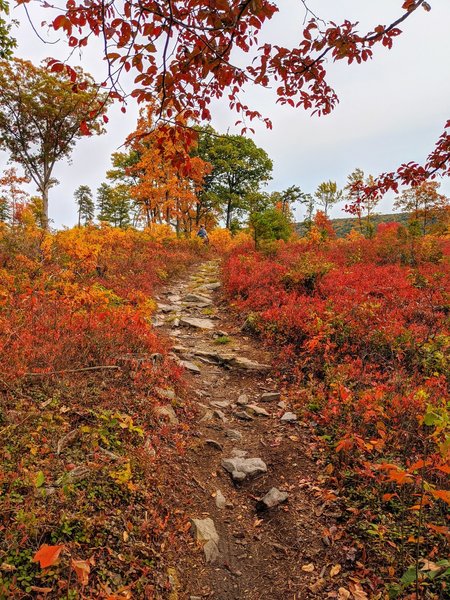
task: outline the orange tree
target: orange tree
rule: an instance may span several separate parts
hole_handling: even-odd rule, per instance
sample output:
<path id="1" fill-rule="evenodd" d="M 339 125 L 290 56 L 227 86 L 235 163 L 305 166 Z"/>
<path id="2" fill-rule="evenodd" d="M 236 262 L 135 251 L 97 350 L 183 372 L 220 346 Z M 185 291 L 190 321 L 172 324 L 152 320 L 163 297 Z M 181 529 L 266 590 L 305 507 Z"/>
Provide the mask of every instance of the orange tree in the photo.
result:
<path id="1" fill-rule="evenodd" d="M 133 177 L 135 183 L 130 188 L 130 194 L 141 208 L 147 225 L 164 222 L 174 225 L 177 234 L 183 232 L 190 233 L 197 214 L 198 194 L 202 186 L 205 175 L 211 171 L 211 165 L 198 156 L 190 156 L 196 143 L 194 138 L 182 128 L 176 128 L 166 124 L 154 125 L 154 105 L 150 105 L 142 110 L 135 132 L 128 137 L 127 144 L 131 151 L 132 160 L 125 170 L 126 175 Z"/>
<path id="2" fill-rule="evenodd" d="M 54 29 L 66 33 L 70 47 L 81 47 L 86 45 L 92 35 L 101 38 L 108 70 L 107 78 L 110 89 L 116 94 L 124 94 L 119 85 L 123 71 L 135 71 L 135 85 L 132 95 L 140 101 L 150 101 L 157 96 L 160 104 L 159 114 L 170 118 L 181 113 L 187 118 L 210 119 L 210 102 L 225 95 L 229 100 L 230 106 L 246 119 L 263 118 L 269 127 L 271 122 L 240 99 L 240 92 L 248 85 L 276 88 L 279 102 L 306 109 L 320 115 L 330 113 L 338 102 L 338 96 L 328 81 L 327 64 L 333 62 L 362 63 L 372 58 L 375 46 L 380 45 L 391 48 L 396 37 L 401 34 L 400 26 L 420 9 L 431 10 L 426 0 L 399 0 L 399 17 L 388 24 L 376 24 L 368 31 L 359 31 L 359 24 L 346 19 L 343 23 L 323 22 L 304 3 L 309 20 L 297 45 L 288 48 L 276 43 L 260 43 L 259 37 L 267 23 L 281 8 L 282 3 L 267 0 L 176 0 L 162 4 L 153 0 L 113 0 L 106 4 L 101 0 L 70 0 L 62 10 L 39 0 L 34 0 L 49 8 L 49 16 Z M 397 189 L 399 182 L 407 185 L 422 181 L 432 174 L 450 172 L 450 122 L 446 123 L 444 132 L 423 166 L 413 163 L 404 164 L 394 173 L 385 173 L 375 184 L 383 189 Z M 63 65 L 55 58 L 53 68 L 61 69 Z M 25 6 L 33 0 L 19 0 Z"/>
<path id="3" fill-rule="evenodd" d="M 437 226 L 440 222 L 444 221 L 444 216 L 449 210 L 450 206 L 450 202 L 449 198 L 439 192 L 440 183 L 433 181 L 425 181 L 419 185 L 408 189 L 403 190 L 402 194 L 396 198 L 395 207 L 409 213 L 411 224 L 419 227 L 422 233 L 426 234 L 433 225 Z"/>
<path id="4" fill-rule="evenodd" d="M 16 59 L 10 62 L 6 61 L 0 62 L 0 145 L 9 152 L 12 161 L 21 164 L 38 189 L 42 198 L 45 224 L 48 224 L 48 198 L 49 190 L 56 182 L 53 176 L 54 165 L 60 160 L 69 156 L 77 140 L 83 135 L 103 132 L 102 122 L 108 121 L 105 113 L 107 98 L 94 83 L 91 77 L 79 69 L 72 76 L 64 70 L 51 73 L 44 67 L 37 67 L 28 61 Z"/>

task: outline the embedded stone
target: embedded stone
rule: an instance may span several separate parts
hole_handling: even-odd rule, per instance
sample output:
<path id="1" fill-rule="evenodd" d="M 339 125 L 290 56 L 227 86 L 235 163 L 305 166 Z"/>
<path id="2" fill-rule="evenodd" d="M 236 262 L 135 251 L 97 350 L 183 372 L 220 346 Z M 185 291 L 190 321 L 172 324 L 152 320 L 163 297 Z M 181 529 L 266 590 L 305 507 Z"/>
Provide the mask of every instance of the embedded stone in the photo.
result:
<path id="1" fill-rule="evenodd" d="M 216 530 L 214 522 L 211 518 L 207 518 L 203 519 L 192 519 L 193 529 L 195 539 L 200 542 L 205 542 L 203 548 L 207 562 L 214 562 L 218 557 L 220 553 L 218 548 L 219 536 Z"/>
<path id="2" fill-rule="evenodd" d="M 281 396 L 280 392 L 266 392 L 261 395 L 260 400 L 261 401 L 263 402 L 278 401 L 280 400 Z"/>
<path id="3" fill-rule="evenodd" d="M 289 412 L 285 412 L 281 418 L 282 423 L 283 422 L 296 422 L 297 420 L 297 416 L 295 413 Z"/>
<path id="4" fill-rule="evenodd" d="M 168 420 L 169 424 L 176 425 L 180 422 L 179 421 L 174 410 L 172 406 L 168 405 L 164 406 L 157 406 L 154 410 L 156 415 L 164 420 Z"/>
<path id="5" fill-rule="evenodd" d="M 214 323 L 210 319 L 193 318 L 180 318 L 180 325 L 183 325 L 189 327 L 200 329 L 210 330 L 214 329 Z"/>

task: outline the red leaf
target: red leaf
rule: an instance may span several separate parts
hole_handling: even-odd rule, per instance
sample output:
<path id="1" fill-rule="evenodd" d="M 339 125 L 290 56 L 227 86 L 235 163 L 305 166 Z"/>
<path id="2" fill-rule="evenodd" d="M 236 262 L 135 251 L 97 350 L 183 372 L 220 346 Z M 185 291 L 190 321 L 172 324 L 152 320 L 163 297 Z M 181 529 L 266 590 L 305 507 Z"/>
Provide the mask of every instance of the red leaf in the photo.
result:
<path id="1" fill-rule="evenodd" d="M 36 553 L 33 558 L 33 562 L 39 562 L 42 569 L 43 568 L 53 566 L 58 560 L 60 554 L 64 547 L 63 545 L 50 546 L 44 543 Z"/>
<path id="2" fill-rule="evenodd" d="M 91 133 L 89 128 L 86 123 L 86 121 L 82 121 L 80 125 L 80 130 L 83 136 L 84 135 L 91 135 Z"/>
<path id="3" fill-rule="evenodd" d="M 70 20 L 68 19 L 66 15 L 60 15 L 54 19 L 53 24 L 53 28 L 56 30 L 63 28 L 68 34 L 70 34 L 72 29 L 72 24 Z"/>

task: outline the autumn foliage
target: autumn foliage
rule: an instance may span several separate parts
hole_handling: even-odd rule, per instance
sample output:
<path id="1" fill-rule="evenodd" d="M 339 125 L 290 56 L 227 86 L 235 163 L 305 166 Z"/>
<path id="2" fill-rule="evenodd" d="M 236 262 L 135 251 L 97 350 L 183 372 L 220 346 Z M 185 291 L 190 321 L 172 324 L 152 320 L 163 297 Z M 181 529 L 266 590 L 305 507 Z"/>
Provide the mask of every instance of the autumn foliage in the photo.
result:
<path id="1" fill-rule="evenodd" d="M 448 567 L 445 551 L 450 533 L 446 516 L 450 500 L 448 484 L 449 467 L 448 356 L 450 338 L 448 329 L 449 239 L 429 236 L 417 238 L 397 224 L 381 225 L 372 241 L 354 233 L 338 241 L 320 234 L 318 227 L 312 229 L 308 238 L 271 247 L 269 255 L 241 248 L 231 252 L 223 268 L 227 295 L 245 321 L 244 326 L 262 336 L 277 352 L 279 368 L 291 400 L 322 441 L 328 461 L 322 461 L 332 498 L 347 505 L 348 530 L 359 540 L 361 552 L 365 555 L 367 546 L 383 554 L 382 567 L 374 557 L 368 561 L 374 570 L 369 578 L 374 591 L 390 584 L 392 597 L 404 597 L 411 585 L 424 586 L 445 595 Z M 427 570 L 430 560 L 434 566 Z"/>
<path id="2" fill-rule="evenodd" d="M 159 223 L 173 224 L 177 233 L 183 232 L 190 234 L 193 228 L 200 224 L 196 221 L 198 194 L 202 187 L 204 178 L 211 170 L 211 165 L 197 156 L 190 156 L 196 144 L 190 133 L 182 129 L 162 125 L 155 126 L 154 105 L 150 104 L 146 109 L 142 110 L 136 130 L 127 138 L 127 144 L 136 160 L 126 171 L 137 181 L 130 189 L 130 195 L 141 208 L 146 224 Z"/>
<path id="3" fill-rule="evenodd" d="M 164 282 L 184 270 L 200 256 L 195 242 L 179 241 L 165 228 L 156 226 L 143 232 L 91 226 L 49 233 L 36 226 L 31 212 L 25 208 L 15 226 L 0 224 L 0 394 L 2 398 L 0 416 L 2 470 L 0 476 L 1 543 L 0 597 L 17 598 L 32 597 L 43 598 L 79 597 L 102 598 L 153 597 L 165 582 L 164 575 L 149 575 L 155 549 L 167 540 L 169 522 L 177 521 L 153 490 L 165 480 L 158 468 L 167 449 L 181 444 L 178 432 L 157 418 L 156 407 L 169 403 L 163 390 L 178 386 L 180 368 L 168 358 L 166 345 L 157 337 L 151 322 L 156 305 L 153 297 Z"/>

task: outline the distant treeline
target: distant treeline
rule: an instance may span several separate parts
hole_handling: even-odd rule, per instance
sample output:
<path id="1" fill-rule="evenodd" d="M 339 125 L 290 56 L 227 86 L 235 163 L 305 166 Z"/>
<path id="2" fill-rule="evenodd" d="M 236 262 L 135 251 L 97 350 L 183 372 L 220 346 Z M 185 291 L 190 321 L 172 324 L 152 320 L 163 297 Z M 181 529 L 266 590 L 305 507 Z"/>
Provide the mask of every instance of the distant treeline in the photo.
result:
<path id="1" fill-rule="evenodd" d="M 337 237 L 344 237 L 353 229 L 358 230 L 358 218 L 338 218 L 336 219 L 330 219 L 332 225 L 336 233 Z M 372 219 L 375 229 L 379 223 L 398 222 L 404 225 L 408 224 L 409 215 L 406 213 L 391 213 L 393 214 L 373 215 Z M 296 223 L 295 226 L 298 233 L 302 236 L 306 235 L 307 231 L 307 223 L 305 222 Z"/>

